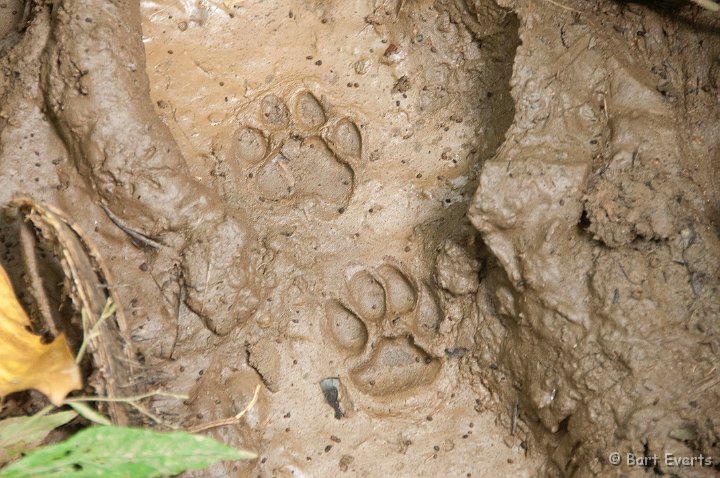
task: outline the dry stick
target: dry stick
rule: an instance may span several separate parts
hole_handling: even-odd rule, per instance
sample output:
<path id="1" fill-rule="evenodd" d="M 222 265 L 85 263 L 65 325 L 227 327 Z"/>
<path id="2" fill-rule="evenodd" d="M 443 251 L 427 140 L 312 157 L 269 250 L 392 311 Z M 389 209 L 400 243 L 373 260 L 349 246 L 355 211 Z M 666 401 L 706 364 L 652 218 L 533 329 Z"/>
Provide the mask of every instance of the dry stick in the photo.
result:
<path id="1" fill-rule="evenodd" d="M 553 0 L 545 0 L 548 2 L 558 7 L 575 13 L 581 14 L 584 13 L 580 11 L 562 4 Z"/>
<path id="2" fill-rule="evenodd" d="M 212 265 L 212 251 L 210 251 L 210 255 L 206 272 L 205 284 L 202 301 L 201 307 L 200 314 L 203 314 L 204 310 L 204 306 L 206 299 L 209 285 L 209 281 Z"/>
<path id="3" fill-rule="evenodd" d="M 122 403 L 135 402 L 148 398 L 157 396 L 175 398 L 179 400 L 185 400 L 189 396 L 159 391 L 154 391 L 135 396 L 127 397 L 116 397 L 88 396 L 84 396 L 69 398 L 63 402 L 111 402 L 113 403 L 118 402 Z"/>
<path id="4" fill-rule="evenodd" d="M 112 222 L 125 233 L 137 242 L 151 247 L 155 249 L 160 249 L 163 245 L 146 235 L 133 229 L 126 225 L 107 207 L 100 202 L 100 206 Z"/>
<path id="5" fill-rule="evenodd" d="M 123 403 L 135 409 L 142 414 L 152 420 L 157 424 L 167 426 L 174 430 L 180 428 L 178 427 L 167 423 L 138 403 L 137 402 L 143 399 L 155 396 L 162 396 L 180 399 L 187 399 L 187 396 L 158 391 L 156 392 L 150 392 L 145 394 L 132 397 L 121 398 L 103 397 L 86 397 L 88 396 L 71 398 L 64 401 L 65 404 L 69 404 L 75 402 L 116 402 Z"/>
<path id="6" fill-rule="evenodd" d="M 85 351 L 90 341 L 93 340 L 100 335 L 99 328 L 103 322 L 114 315 L 117 308 L 111 298 L 108 298 L 103 311 L 100 316 L 90 330 L 86 331 L 89 323 L 88 314 L 85 307 L 82 308 L 81 313 L 84 336 L 79 350 L 76 356 L 76 363 L 80 364 L 84 356 Z"/>
<path id="7" fill-rule="evenodd" d="M 218 420 L 204 424 L 194 426 L 187 429 L 188 432 L 195 433 L 222 426 L 235 424 L 254 406 L 257 401 L 260 389 L 260 385 L 257 385 L 254 392 L 253 398 L 243 410 L 233 417 Z"/>
<path id="8" fill-rule="evenodd" d="M 176 431 L 179 427 L 165 422 L 161 418 L 154 414 L 144 407 L 139 404 L 135 402 L 127 402 L 127 404 L 137 410 L 138 412 L 152 420 L 159 425 L 166 426 Z"/>

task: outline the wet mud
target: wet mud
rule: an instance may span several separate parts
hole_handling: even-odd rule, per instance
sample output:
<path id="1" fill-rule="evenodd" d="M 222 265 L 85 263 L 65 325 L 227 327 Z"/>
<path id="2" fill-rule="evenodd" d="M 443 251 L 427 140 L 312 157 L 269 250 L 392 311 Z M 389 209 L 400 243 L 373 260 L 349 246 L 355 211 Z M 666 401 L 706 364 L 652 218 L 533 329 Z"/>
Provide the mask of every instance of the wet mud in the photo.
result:
<path id="1" fill-rule="evenodd" d="M 94 0 L 67 0 L 55 3 L 0 1 L 0 203 L 25 194 L 53 205 L 83 228 L 112 272 L 114 293 L 123 304 L 145 387 L 189 395 L 186 401 L 159 396 L 145 404 L 168 424 L 189 427 L 240 413 L 260 385 L 259 401 L 239 423 L 206 432 L 230 444 L 256 450 L 261 458 L 248 463 L 219 465 L 192 476 L 644 476 L 648 473 L 714 477 L 717 466 L 671 467 L 662 461 L 648 468 L 609 464 L 609 453 L 689 457 L 702 453 L 720 463 L 720 370 L 719 128 L 720 20 L 711 13 L 681 1 L 650 4 L 538 0 L 243 2 L 173 0 L 107 3 Z M 0 226 L 0 258 L 16 277 L 23 274 L 12 226 Z"/>

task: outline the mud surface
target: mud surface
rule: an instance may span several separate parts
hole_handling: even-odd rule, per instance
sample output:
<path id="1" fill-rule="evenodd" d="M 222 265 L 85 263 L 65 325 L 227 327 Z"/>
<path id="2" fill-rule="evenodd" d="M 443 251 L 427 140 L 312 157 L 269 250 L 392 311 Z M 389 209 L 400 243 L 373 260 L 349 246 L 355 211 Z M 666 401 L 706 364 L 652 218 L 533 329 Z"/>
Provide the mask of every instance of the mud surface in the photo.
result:
<path id="1" fill-rule="evenodd" d="M 32 195 L 63 210 L 86 231 L 112 271 L 144 368 L 144 386 L 190 395 L 188 400 L 156 399 L 147 405 L 168 423 L 187 427 L 239 413 L 261 385 L 260 401 L 241 423 L 208 432 L 228 443 L 257 450 L 261 459 L 241 465 L 219 465 L 196 476 L 585 476 L 645 473 L 712 476 L 718 467 L 609 466 L 609 452 L 708 457 L 720 464 L 720 372 L 717 367 L 720 350 L 719 131 L 720 44 L 716 17 L 696 7 L 668 2 L 661 8 L 611 2 L 431 1 L 406 2 L 336 1 L 197 2 L 174 0 L 108 3 L 91 0 L 67 0 L 51 6 L 0 0 L 0 200 L 4 205 L 16 194 Z M 13 228 L 2 228 L 2 262 L 22 277 Z"/>

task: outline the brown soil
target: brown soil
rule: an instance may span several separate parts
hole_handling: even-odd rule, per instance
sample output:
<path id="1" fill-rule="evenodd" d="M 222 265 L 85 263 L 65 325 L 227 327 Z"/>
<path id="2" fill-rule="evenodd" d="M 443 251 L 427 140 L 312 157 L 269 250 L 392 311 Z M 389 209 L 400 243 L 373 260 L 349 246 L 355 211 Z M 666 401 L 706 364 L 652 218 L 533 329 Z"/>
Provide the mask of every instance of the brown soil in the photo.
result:
<path id="1" fill-rule="evenodd" d="M 0 204 L 21 193 L 57 206 L 86 231 L 111 271 L 143 366 L 143 386 L 189 395 L 189 400 L 155 399 L 146 404 L 168 423 L 186 427 L 237 414 L 261 384 L 260 401 L 240 423 L 207 432 L 233 445 L 257 450 L 261 458 L 250 463 L 218 465 L 193 476 L 644 476 L 648 473 L 714 477 L 719 466 L 670 467 L 662 456 L 705 456 L 720 464 L 720 237 L 720 127 L 720 17 L 684 2 L 632 3 L 534 0 L 304 1 L 143 0 L 139 3 L 67 0 L 53 4 L 0 0 Z M 3 264 L 21 276 L 15 231 L 9 223 L 1 227 Z M 626 454 L 661 457 L 647 468 L 627 465 Z M 607 462 L 612 451 L 623 454 L 620 467 Z"/>

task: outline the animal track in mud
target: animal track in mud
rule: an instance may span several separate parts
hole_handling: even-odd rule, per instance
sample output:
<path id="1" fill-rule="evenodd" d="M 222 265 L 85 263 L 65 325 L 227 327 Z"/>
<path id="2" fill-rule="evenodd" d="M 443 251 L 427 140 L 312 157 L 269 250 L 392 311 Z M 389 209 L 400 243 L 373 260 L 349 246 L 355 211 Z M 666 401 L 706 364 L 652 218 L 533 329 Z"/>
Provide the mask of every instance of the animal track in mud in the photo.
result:
<path id="1" fill-rule="evenodd" d="M 360 130 L 354 121 L 346 116 L 330 115 L 327 108 L 308 90 L 302 90 L 285 98 L 279 95 L 268 93 L 249 107 L 247 116 L 241 120 L 242 126 L 234 133 L 226 159 L 253 181 L 260 195 L 264 200 L 297 202 L 307 198 L 315 198 L 329 205 L 342 208 L 347 205 L 353 193 L 355 177 L 355 168 L 361 157 L 363 145 Z"/>
<path id="2" fill-rule="evenodd" d="M 351 272 L 346 281 L 346 300 L 331 299 L 325 305 L 324 333 L 350 361 L 349 375 L 352 382 L 362 393 L 379 398 L 395 395 L 432 383 L 440 372 L 440 360 L 429 353 L 424 345 L 436 339 L 442 316 L 437 299 L 426 285 L 417 286 L 397 266 L 385 263 L 372 271 L 362 268 Z"/>

